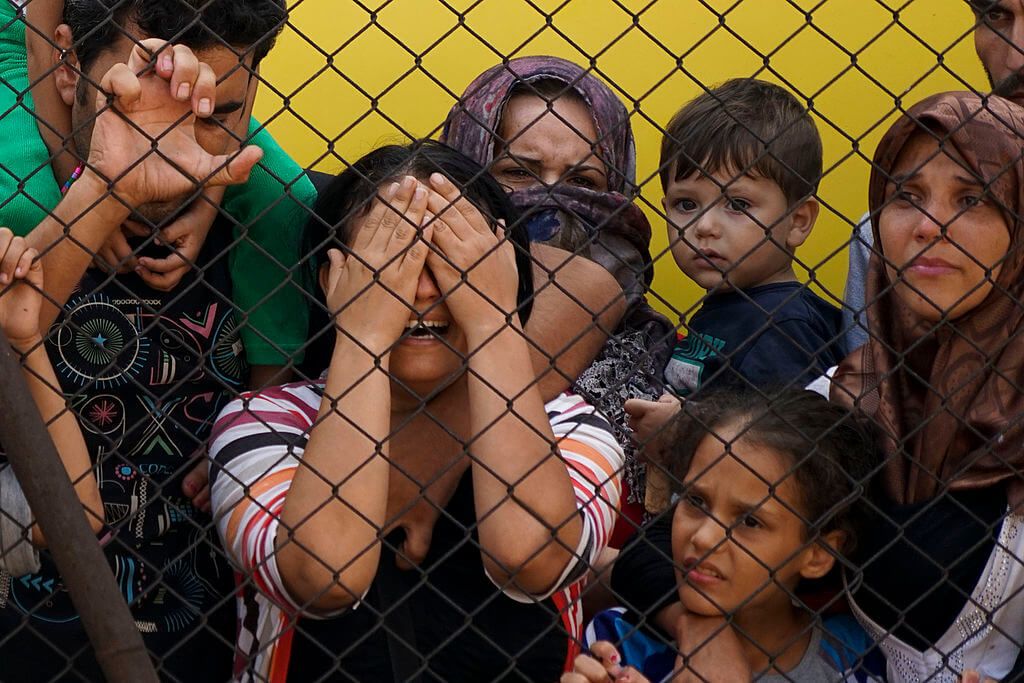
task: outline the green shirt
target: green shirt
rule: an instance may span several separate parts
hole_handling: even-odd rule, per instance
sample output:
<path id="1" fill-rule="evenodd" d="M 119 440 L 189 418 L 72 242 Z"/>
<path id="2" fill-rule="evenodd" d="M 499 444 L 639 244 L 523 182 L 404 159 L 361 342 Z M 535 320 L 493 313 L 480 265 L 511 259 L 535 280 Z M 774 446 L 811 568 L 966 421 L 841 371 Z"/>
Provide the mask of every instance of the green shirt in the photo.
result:
<path id="1" fill-rule="evenodd" d="M 280 365 L 301 360 L 307 333 L 310 300 L 303 290 L 299 252 L 303 228 L 316 198 L 316 191 L 300 166 L 283 151 L 269 133 L 253 118 L 249 127 L 250 142 L 260 147 L 265 154 L 245 185 L 228 188 L 222 206 L 233 221 L 235 242 L 229 257 L 234 302 L 242 322 L 241 332 L 248 362 L 254 365 Z M 31 231 L 60 202 L 60 186 L 53 175 L 48 151 L 38 131 L 28 81 L 24 23 L 9 0 L 0 0 L 0 224 L 22 235 Z"/>

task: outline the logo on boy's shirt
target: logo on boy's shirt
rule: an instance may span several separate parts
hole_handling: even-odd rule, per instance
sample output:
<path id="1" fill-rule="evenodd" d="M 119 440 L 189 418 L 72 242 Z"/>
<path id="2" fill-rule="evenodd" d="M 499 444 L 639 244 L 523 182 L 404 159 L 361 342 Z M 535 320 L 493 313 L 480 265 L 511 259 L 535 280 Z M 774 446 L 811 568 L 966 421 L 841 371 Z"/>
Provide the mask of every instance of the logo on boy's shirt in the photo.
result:
<path id="1" fill-rule="evenodd" d="M 693 333 L 686 336 L 680 336 L 664 372 L 665 379 L 680 395 L 686 395 L 694 392 L 700 387 L 701 379 L 707 360 L 718 356 L 723 351 L 726 341 L 707 334 Z"/>

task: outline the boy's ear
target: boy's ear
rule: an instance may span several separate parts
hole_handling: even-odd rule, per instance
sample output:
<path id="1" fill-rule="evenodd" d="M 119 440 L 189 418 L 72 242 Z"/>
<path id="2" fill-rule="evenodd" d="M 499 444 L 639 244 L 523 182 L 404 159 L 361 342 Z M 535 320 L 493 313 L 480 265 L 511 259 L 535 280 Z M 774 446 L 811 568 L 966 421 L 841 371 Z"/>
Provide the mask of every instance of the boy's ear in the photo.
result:
<path id="1" fill-rule="evenodd" d="M 835 556 L 846 540 L 847 532 L 840 530 L 834 530 L 820 536 L 816 541 L 811 543 L 804 551 L 805 555 L 799 574 L 806 579 L 820 579 L 829 573 L 835 564 Z"/>
<path id="2" fill-rule="evenodd" d="M 77 56 L 73 49 L 73 39 L 71 28 L 65 24 L 61 24 L 56 28 L 54 36 L 54 47 L 51 58 L 54 69 L 54 79 L 59 94 L 64 103 L 69 107 L 73 106 L 79 80 L 79 65 Z"/>
<path id="3" fill-rule="evenodd" d="M 785 242 L 791 251 L 802 245 L 809 236 L 818 216 L 820 209 L 820 205 L 816 198 L 810 197 L 801 203 L 790 212 L 790 229 Z"/>

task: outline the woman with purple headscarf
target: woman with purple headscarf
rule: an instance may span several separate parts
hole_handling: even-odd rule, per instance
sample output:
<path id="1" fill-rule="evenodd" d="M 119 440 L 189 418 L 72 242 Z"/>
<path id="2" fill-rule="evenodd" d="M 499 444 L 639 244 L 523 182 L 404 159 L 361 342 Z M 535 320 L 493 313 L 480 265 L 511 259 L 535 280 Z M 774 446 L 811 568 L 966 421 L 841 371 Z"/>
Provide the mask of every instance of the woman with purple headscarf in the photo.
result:
<path id="1" fill-rule="evenodd" d="M 631 202 L 638 192 L 635 183 L 636 151 L 627 109 L 607 86 L 577 64 L 555 57 L 521 57 L 487 70 L 473 81 L 447 117 L 441 139 L 483 165 L 509 192 L 513 203 L 523 212 L 536 257 L 550 264 L 555 248 L 564 250 L 556 264 L 579 255 L 603 265 L 621 285 L 627 307 L 625 316 L 595 362 L 580 375 L 575 384 L 619 426 L 619 439 L 627 450 L 627 489 L 623 513 L 637 522 L 642 514 L 644 480 L 642 467 L 634 460 L 622 405 L 627 398 L 656 398 L 661 395 L 661 375 L 674 334 L 672 323 L 649 307 L 644 296 L 654 274 L 649 249 L 651 229 L 645 214 Z M 630 522 L 620 523 L 611 545 L 617 546 L 635 527 Z"/>

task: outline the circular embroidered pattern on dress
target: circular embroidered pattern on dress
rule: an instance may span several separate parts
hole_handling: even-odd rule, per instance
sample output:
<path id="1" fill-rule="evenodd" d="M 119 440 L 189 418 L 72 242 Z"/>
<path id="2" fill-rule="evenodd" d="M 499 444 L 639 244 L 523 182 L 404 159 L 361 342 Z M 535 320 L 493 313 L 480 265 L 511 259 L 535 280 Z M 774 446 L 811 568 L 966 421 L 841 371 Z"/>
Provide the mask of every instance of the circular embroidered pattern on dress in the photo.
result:
<path id="1" fill-rule="evenodd" d="M 220 379 L 233 384 L 240 384 L 247 373 L 247 366 L 244 354 L 244 350 L 237 319 L 232 311 L 222 319 L 214 336 L 214 341 L 211 353 L 212 368 Z"/>
<path id="2" fill-rule="evenodd" d="M 68 314 L 56 331 L 55 342 L 59 355 L 58 370 L 64 378 L 80 386 L 91 385 L 98 387 L 122 386 L 141 369 L 148 355 L 148 339 L 139 337 L 133 324 L 121 311 L 109 303 L 97 301 L 88 301 L 77 306 Z"/>

